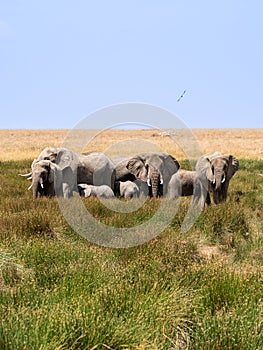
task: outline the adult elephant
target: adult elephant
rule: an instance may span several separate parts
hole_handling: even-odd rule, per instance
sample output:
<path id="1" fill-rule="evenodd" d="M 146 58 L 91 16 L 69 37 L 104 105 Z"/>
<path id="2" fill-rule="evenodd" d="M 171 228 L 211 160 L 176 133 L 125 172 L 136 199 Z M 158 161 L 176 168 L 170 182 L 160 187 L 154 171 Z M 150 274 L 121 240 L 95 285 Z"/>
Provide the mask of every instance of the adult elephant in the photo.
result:
<path id="1" fill-rule="evenodd" d="M 157 197 L 162 195 L 166 196 L 169 182 L 172 175 L 177 172 L 180 166 L 177 160 L 171 155 L 167 153 L 163 152 L 150 152 L 139 154 L 117 165 L 116 170 L 116 179 L 121 181 L 139 179 L 146 181 L 151 190 L 152 197 Z"/>
<path id="2" fill-rule="evenodd" d="M 36 162 L 43 160 L 48 160 L 52 162 L 55 162 L 56 157 L 58 152 L 59 152 L 60 148 L 51 147 L 47 147 L 43 149 L 39 155 L 38 158 L 34 159 L 32 163 L 31 164 L 31 172 L 30 172 L 26 174 L 19 174 L 19 175 L 24 177 L 28 177 L 28 181 L 32 179 L 33 169 Z"/>
<path id="3" fill-rule="evenodd" d="M 239 168 L 239 162 L 233 155 L 220 153 L 221 152 L 214 152 L 214 153 L 203 155 L 198 161 L 196 165 L 196 169 L 199 186 L 196 186 L 194 196 L 196 200 L 201 197 L 201 202 L 204 203 L 205 199 L 204 198 L 206 191 L 211 191 L 213 195 L 214 204 L 218 204 L 226 200 L 230 180 Z"/>
<path id="4" fill-rule="evenodd" d="M 28 180 L 32 180 L 31 186 L 28 187 L 33 190 L 33 199 L 42 196 L 52 196 L 55 194 L 54 185 L 54 170 L 50 163 L 55 161 L 57 154 L 60 149 L 53 147 L 47 147 L 42 150 L 37 159 L 34 159 L 31 165 L 31 172 L 24 174 L 18 174 L 21 176 L 26 176 Z"/>
<path id="5" fill-rule="evenodd" d="M 54 184 L 54 170 L 52 169 L 53 163 L 49 160 L 34 160 L 31 166 L 32 171 L 31 174 L 32 179 L 32 183 L 29 189 L 32 188 L 33 192 L 33 198 L 36 198 L 42 196 L 53 196 L 55 195 Z"/>
<path id="6" fill-rule="evenodd" d="M 83 154 L 80 154 L 67 149 L 60 149 L 57 155 L 54 166 L 55 172 L 55 188 L 57 196 L 62 196 L 66 198 L 71 197 L 74 191 L 78 192 L 77 183 L 99 186 L 102 185 L 108 185 L 113 191 L 115 180 L 115 171 L 113 162 L 104 153 L 98 152 L 91 152 Z"/>

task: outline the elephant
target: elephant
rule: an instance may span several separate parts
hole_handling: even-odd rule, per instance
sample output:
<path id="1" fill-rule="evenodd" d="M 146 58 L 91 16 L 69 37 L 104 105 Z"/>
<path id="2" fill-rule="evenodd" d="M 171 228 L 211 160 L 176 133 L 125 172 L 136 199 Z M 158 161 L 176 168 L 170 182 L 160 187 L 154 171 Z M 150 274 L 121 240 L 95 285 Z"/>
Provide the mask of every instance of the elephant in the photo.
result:
<path id="1" fill-rule="evenodd" d="M 33 169 L 35 162 L 43 160 L 48 160 L 54 163 L 58 152 L 61 149 L 59 148 L 51 147 L 47 147 L 43 149 L 39 155 L 38 158 L 34 159 L 32 163 L 31 164 L 31 172 L 30 172 L 26 174 L 19 174 L 19 175 L 24 177 L 28 177 L 28 180 L 32 180 L 32 175 Z"/>
<path id="2" fill-rule="evenodd" d="M 51 162 L 50 160 L 34 160 L 31 166 L 32 171 L 31 173 L 32 183 L 30 187 L 29 185 L 29 189 L 32 188 L 33 192 L 33 198 L 36 198 L 42 196 L 53 196 L 55 195 L 54 184 L 54 170 L 52 169 Z"/>
<path id="3" fill-rule="evenodd" d="M 196 171 L 192 171 L 180 169 L 179 168 L 178 172 L 173 175 L 172 176 L 168 186 L 169 199 L 175 199 L 181 196 L 190 196 L 194 194 L 194 190 L 195 186 L 198 186 L 197 177 L 197 173 Z M 210 206 L 211 202 L 210 196 L 208 191 L 207 193 L 206 202 Z"/>
<path id="4" fill-rule="evenodd" d="M 197 181 L 199 186 L 196 186 L 194 193 L 195 200 L 198 201 L 201 197 L 201 203 L 204 204 L 205 194 L 207 191 L 211 191 L 213 195 L 213 200 L 216 205 L 222 202 L 226 201 L 229 184 L 230 180 L 239 168 L 239 162 L 233 155 L 220 153 L 221 152 L 214 152 L 214 153 L 203 155 L 197 162 L 196 167 L 197 177 Z"/>
<path id="5" fill-rule="evenodd" d="M 115 193 L 121 197 L 128 198 L 138 198 L 140 193 L 139 187 L 138 187 L 136 183 L 128 180 L 129 181 L 117 181 L 115 184 Z"/>
<path id="6" fill-rule="evenodd" d="M 28 176 L 27 180 L 32 180 L 31 187 L 30 185 L 28 189 L 32 188 L 33 192 L 33 198 L 35 199 L 42 196 L 52 196 L 56 194 L 60 196 L 63 194 L 63 186 L 66 193 L 66 184 L 62 184 L 60 180 L 61 186 L 60 190 L 57 186 L 55 191 L 55 176 L 58 180 L 59 176 L 61 179 L 62 173 L 58 173 L 58 168 L 55 163 L 58 154 L 61 149 L 52 147 L 46 147 L 39 155 L 37 159 L 34 159 L 31 165 L 31 172 L 27 174 L 18 174 L 21 176 Z M 64 179 L 66 175 L 66 170 L 64 173 Z"/>
<path id="7" fill-rule="evenodd" d="M 55 187 L 57 196 L 67 198 L 72 196 L 74 191 L 78 192 L 77 184 L 80 183 L 98 186 L 101 185 L 108 185 L 113 191 L 115 180 L 115 168 L 113 163 L 110 158 L 103 153 L 94 151 L 83 154 L 76 153 L 67 149 L 60 149 L 57 155 L 54 166 L 56 170 L 55 173 Z"/>
<path id="8" fill-rule="evenodd" d="M 88 197 L 93 196 L 99 198 L 105 198 L 109 199 L 111 198 L 115 198 L 113 190 L 107 185 L 101 185 L 97 186 L 84 184 L 78 184 L 78 188 L 80 196 Z"/>
<path id="9" fill-rule="evenodd" d="M 150 152 L 146 153 L 142 153 L 135 156 L 126 161 L 126 167 L 128 171 L 123 170 L 122 175 L 126 173 L 129 174 L 134 175 L 136 179 L 140 179 L 146 182 L 150 188 L 152 197 L 166 196 L 168 188 L 168 185 L 172 175 L 177 172 L 180 166 L 177 160 L 171 155 L 167 153 L 163 152 Z M 116 177 L 121 173 L 120 169 L 116 169 Z"/>

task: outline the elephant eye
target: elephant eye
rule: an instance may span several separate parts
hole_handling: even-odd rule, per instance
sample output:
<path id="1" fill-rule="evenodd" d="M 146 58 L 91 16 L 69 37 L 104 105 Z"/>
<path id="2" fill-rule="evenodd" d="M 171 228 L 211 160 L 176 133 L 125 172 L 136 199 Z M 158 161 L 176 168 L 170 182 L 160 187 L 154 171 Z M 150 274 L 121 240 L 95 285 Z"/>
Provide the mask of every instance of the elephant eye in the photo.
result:
<path id="1" fill-rule="evenodd" d="M 214 166 L 212 164 L 211 168 L 213 175 L 214 173 Z"/>

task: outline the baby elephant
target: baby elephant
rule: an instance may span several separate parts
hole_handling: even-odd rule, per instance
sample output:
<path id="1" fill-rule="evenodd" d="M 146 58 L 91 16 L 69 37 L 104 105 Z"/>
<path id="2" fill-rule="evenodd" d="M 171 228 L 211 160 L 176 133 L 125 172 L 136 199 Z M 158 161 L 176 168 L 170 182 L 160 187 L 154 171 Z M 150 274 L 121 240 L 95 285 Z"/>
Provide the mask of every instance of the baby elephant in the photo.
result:
<path id="1" fill-rule="evenodd" d="M 88 197 L 93 196 L 99 198 L 106 198 L 108 199 L 113 198 L 115 197 L 113 192 L 111 188 L 107 185 L 101 185 L 97 186 L 84 184 L 78 184 L 78 188 L 80 196 Z"/>
<path id="2" fill-rule="evenodd" d="M 169 188 L 169 195 L 170 199 L 175 199 L 181 196 L 190 196 L 194 194 L 194 190 L 195 186 L 199 186 L 199 184 L 197 180 L 197 175 L 196 171 L 191 171 L 180 169 L 179 168 L 178 172 L 173 175 L 170 180 L 168 190 Z M 206 202 L 208 205 L 212 203 L 211 202 L 210 196 L 208 191 L 207 193 Z"/>
<path id="3" fill-rule="evenodd" d="M 115 184 L 115 191 L 118 196 L 126 198 L 138 198 L 140 193 L 140 191 L 138 185 L 134 182 L 130 181 L 126 181 L 122 182 L 123 181 L 117 181 Z"/>

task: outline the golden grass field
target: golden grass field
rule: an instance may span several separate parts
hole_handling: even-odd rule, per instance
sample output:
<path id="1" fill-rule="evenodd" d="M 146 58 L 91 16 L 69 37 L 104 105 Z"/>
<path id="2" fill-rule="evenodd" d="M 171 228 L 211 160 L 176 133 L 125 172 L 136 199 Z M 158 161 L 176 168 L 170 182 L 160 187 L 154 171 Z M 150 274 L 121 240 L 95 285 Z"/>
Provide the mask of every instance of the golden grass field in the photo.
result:
<path id="1" fill-rule="evenodd" d="M 82 130 L 74 143 L 82 139 L 83 135 L 91 137 L 93 135 L 92 139 L 85 148 L 80 151 L 95 150 L 105 152 L 111 147 L 111 155 L 119 155 L 128 154 L 131 149 L 136 152 L 136 143 L 134 139 L 144 140 L 145 152 L 147 149 L 147 143 L 156 145 L 156 149 L 160 148 L 162 150 L 171 153 L 179 160 L 187 158 L 185 154 L 176 142 L 185 144 L 192 143 L 188 135 L 182 135 L 182 131 L 174 130 L 173 138 L 160 135 L 160 130 L 146 129 L 148 130 L 108 130 L 101 132 L 94 130 Z M 203 153 L 207 153 L 217 151 L 233 154 L 238 158 L 255 159 L 263 159 L 263 129 L 195 129 L 191 132 L 198 142 Z M 0 130 L 0 161 L 31 159 L 36 158 L 42 149 L 48 146 L 60 147 L 61 145 L 70 147 L 70 141 L 67 145 L 64 141 L 68 134 L 68 130 Z M 139 146 L 138 151 L 142 151 Z M 68 137 L 67 140 L 72 140 Z"/>

